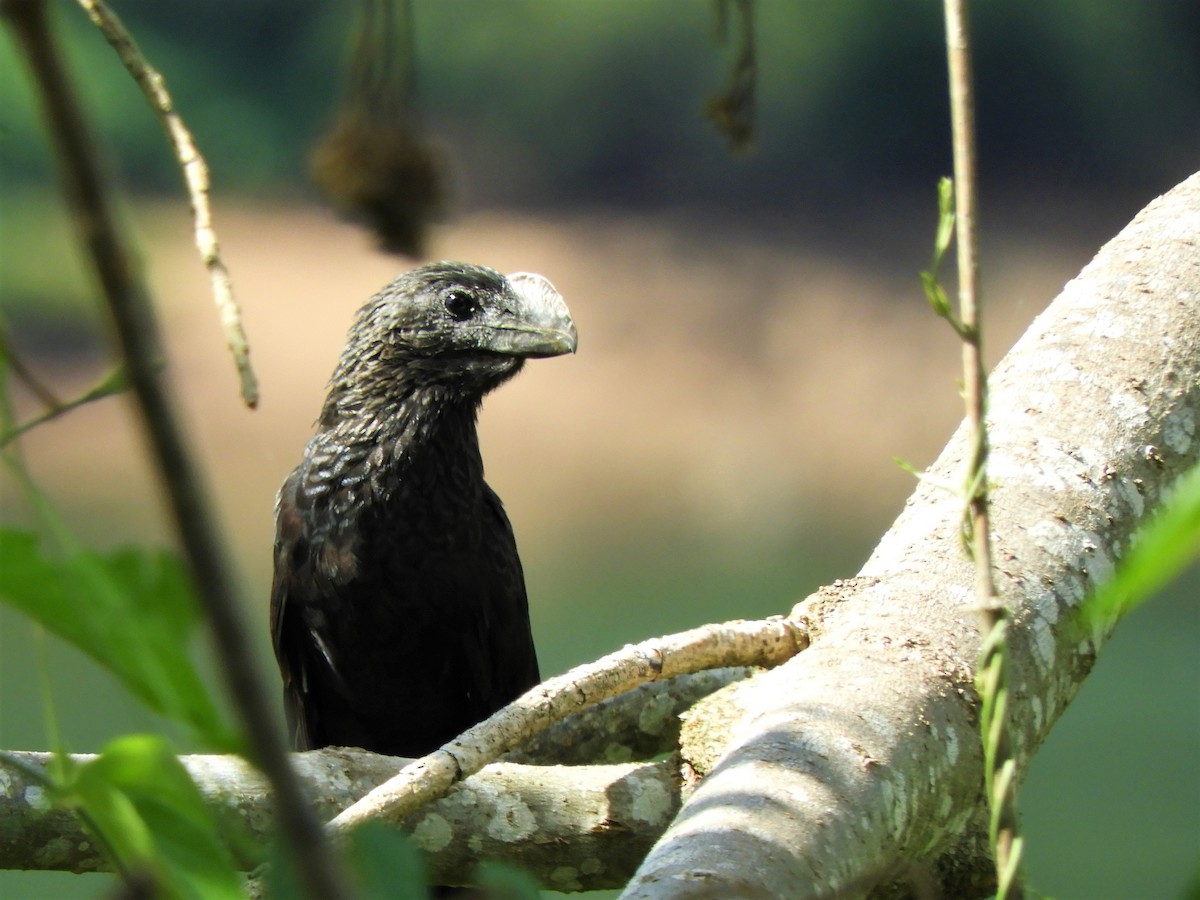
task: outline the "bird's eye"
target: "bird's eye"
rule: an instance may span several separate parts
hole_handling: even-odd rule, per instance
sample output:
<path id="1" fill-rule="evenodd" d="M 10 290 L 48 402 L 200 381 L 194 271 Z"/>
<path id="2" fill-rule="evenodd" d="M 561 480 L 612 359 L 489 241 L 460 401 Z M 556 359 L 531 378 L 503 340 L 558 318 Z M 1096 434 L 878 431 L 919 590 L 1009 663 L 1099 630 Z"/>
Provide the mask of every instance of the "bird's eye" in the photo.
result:
<path id="1" fill-rule="evenodd" d="M 461 321 L 471 318 L 480 308 L 480 304 L 474 295 L 466 291 L 454 290 L 446 294 L 443 300 L 444 305 L 449 315 L 456 320 Z"/>

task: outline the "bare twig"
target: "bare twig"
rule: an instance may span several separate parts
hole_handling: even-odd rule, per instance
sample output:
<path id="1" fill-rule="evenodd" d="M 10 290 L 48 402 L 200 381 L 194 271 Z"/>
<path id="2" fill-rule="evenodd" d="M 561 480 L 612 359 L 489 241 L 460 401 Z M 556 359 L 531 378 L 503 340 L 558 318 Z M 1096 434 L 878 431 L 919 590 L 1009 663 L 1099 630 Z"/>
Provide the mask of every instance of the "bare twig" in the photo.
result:
<path id="1" fill-rule="evenodd" d="M 979 476 L 985 469 L 988 451 L 986 424 L 986 377 L 982 357 L 982 339 L 978 308 L 978 269 L 975 212 L 976 203 L 974 125 L 969 48 L 967 30 L 965 0 L 946 0 L 947 45 L 950 75 L 955 183 L 954 193 L 959 287 L 959 331 L 963 341 L 964 400 L 970 429 L 971 458 L 968 465 L 969 501 L 974 553 L 978 571 L 977 594 L 989 606 L 995 605 L 996 594 L 991 574 L 991 553 L 988 541 L 987 498 L 987 479 Z"/>
<path id="2" fill-rule="evenodd" d="M 405 767 L 401 772 L 331 820 L 328 827 L 340 836 L 371 819 L 396 820 L 444 794 L 449 788 L 565 716 L 646 683 L 704 669 L 743 665 L 775 666 L 787 660 L 808 644 L 806 634 L 795 622 L 779 617 L 768 620 L 711 625 L 633 645 L 550 679 L 441 748 Z"/>
<path id="3" fill-rule="evenodd" d="M 981 609 L 984 640 L 976 681 L 982 702 L 981 727 L 985 756 L 985 780 L 991 811 L 989 833 L 998 874 L 997 897 L 1009 900 L 1023 896 L 1020 875 L 1021 842 L 1016 822 L 1016 764 L 1010 744 L 1007 719 L 1008 683 L 1007 611 L 999 599 L 993 575 L 989 512 L 989 489 L 986 472 L 989 448 L 986 420 L 987 380 L 982 351 L 982 336 L 979 312 L 979 272 L 976 235 L 976 171 L 973 96 L 967 0 L 945 0 L 945 15 L 954 157 L 960 333 L 963 344 L 963 389 L 969 432 L 969 455 L 966 486 L 969 545 L 976 571 L 975 593 Z"/>
<path id="4" fill-rule="evenodd" d="M 291 768 L 264 689 L 259 680 L 240 615 L 231 563 L 220 539 L 207 496 L 158 373 L 159 341 L 150 297 L 116 225 L 106 184 L 100 173 L 78 100 L 48 22 L 45 0 L 0 0 L 0 12 L 5 16 L 32 73 L 55 149 L 67 198 L 111 316 L 125 366 L 167 497 L 215 642 L 227 686 L 249 741 L 252 758 L 272 782 L 277 798 L 277 821 L 302 873 L 305 891 L 314 898 L 335 898 L 348 895 L 329 846 Z"/>
<path id="5" fill-rule="evenodd" d="M 210 181 L 207 164 L 197 148 L 192 135 L 175 108 L 162 75 L 149 64 L 120 20 L 101 0 L 78 0 L 139 86 L 162 123 L 181 168 L 193 211 L 195 243 L 210 277 L 213 294 L 227 343 L 239 375 L 242 398 L 248 407 L 256 407 L 258 400 L 257 381 L 249 360 L 249 347 L 242 323 L 240 309 L 234 297 L 230 275 L 221 257 L 209 200 Z"/>
<path id="6" fill-rule="evenodd" d="M 647 759 L 678 748 L 680 735 L 680 716 L 703 698 L 735 682 L 748 678 L 758 670 L 748 667 L 729 667 L 702 671 L 645 684 L 571 715 L 522 743 L 520 747 L 504 756 L 506 762 L 547 765 L 579 765 Z"/>
<path id="7" fill-rule="evenodd" d="M 51 395 L 38 394 L 46 404 L 45 408 L 27 420 L 10 428 L 0 434 L 0 448 L 34 428 L 82 406 L 124 391 L 128 388 L 128 381 L 123 370 L 116 369 L 77 396 L 65 401 L 59 401 Z M 9 361 L 16 372 L 15 357 L 9 356 Z"/>

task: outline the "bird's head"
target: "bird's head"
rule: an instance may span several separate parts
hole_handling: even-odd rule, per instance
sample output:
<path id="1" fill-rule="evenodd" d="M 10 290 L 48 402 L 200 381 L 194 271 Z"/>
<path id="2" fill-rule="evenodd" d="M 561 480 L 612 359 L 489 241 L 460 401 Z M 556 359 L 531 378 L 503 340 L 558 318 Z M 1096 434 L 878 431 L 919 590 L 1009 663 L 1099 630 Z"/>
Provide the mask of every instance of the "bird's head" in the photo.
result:
<path id="1" fill-rule="evenodd" d="M 561 295 L 545 277 L 527 272 L 505 276 L 490 268 L 455 262 L 440 262 L 417 268 L 396 278 L 359 309 L 333 384 L 391 394 L 436 386 L 460 393 L 464 399 L 477 398 L 516 373 L 526 358 L 556 356 L 576 351 L 577 331 Z"/>

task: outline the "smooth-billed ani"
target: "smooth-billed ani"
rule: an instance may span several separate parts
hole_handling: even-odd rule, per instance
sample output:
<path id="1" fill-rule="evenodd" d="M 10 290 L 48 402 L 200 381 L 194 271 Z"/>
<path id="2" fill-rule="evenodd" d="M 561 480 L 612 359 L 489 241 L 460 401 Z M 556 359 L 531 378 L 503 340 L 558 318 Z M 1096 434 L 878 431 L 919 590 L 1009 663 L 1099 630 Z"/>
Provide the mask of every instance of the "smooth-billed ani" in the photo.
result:
<path id="1" fill-rule="evenodd" d="M 271 625 L 293 743 L 298 750 L 342 744 L 405 757 L 426 754 L 539 682 L 522 569 L 509 522 L 497 495 L 486 485 L 475 427 L 482 396 L 519 372 L 526 358 L 561 355 L 576 350 L 576 330 L 561 296 L 545 278 L 528 272 L 506 276 L 484 267 L 442 261 L 402 275 L 369 300 L 358 313 L 331 381 L 316 433 L 278 493 Z"/>

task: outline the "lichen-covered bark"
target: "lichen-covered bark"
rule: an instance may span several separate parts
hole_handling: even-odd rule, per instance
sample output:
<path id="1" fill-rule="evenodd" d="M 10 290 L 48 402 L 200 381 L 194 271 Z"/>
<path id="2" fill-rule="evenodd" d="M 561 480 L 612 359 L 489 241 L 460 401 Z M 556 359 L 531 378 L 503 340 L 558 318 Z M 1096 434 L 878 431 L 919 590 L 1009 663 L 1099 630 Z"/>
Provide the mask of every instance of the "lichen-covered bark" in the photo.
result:
<path id="1" fill-rule="evenodd" d="M 413 762 L 329 821 L 334 834 L 346 834 L 364 821 L 398 821 L 441 796 L 453 786 L 566 717 L 630 691 L 639 685 L 713 668 L 778 665 L 807 646 L 807 637 L 791 620 L 778 616 L 758 622 L 735 621 L 708 625 L 632 645 L 547 680 L 437 750 Z"/>
<path id="2" fill-rule="evenodd" d="M 947 857 L 978 821 L 983 776 L 972 679 L 980 642 L 971 568 L 961 544 L 962 502 L 943 486 L 961 483 L 966 453 L 961 428 L 856 579 L 832 586 L 796 609 L 811 625 L 811 646 L 795 659 L 730 691 L 738 719 L 716 764 L 640 868 L 625 897 L 857 897 L 896 880 L 941 880 L 944 896 L 963 896 L 963 884 L 977 879 L 978 866 Z M 999 366 L 991 381 L 992 509 L 998 585 L 1012 614 L 1012 729 L 1018 758 L 1026 763 L 1081 684 L 1114 622 L 1086 630 L 1074 614 L 1085 595 L 1110 575 L 1139 523 L 1200 454 L 1200 179 L 1198 174 L 1149 206 L 1074 279 Z"/>
<path id="3" fill-rule="evenodd" d="M 713 669 L 640 685 L 632 690 L 571 715 L 546 729 L 504 757 L 507 761 L 534 764 L 568 765 L 624 762 L 647 759 L 678 748 L 681 713 L 690 708 L 700 699 L 729 684 L 747 678 L 757 670 L 747 667 Z"/>
<path id="4" fill-rule="evenodd" d="M 425 852 L 432 877 L 453 880 L 469 877 L 482 859 L 504 859 L 534 871 L 549 886 L 566 891 L 620 886 L 680 808 L 679 781 L 673 763 L 562 767 L 542 767 L 497 763 L 454 787 L 447 795 L 398 823 Z M 0 868 L 94 871 L 107 867 L 99 847 L 69 811 L 51 806 L 39 782 L 17 768 L 0 765 Z M 322 818 L 328 819 L 395 773 L 407 761 L 350 749 L 330 748 L 293 755 L 296 770 Z M 245 822 L 249 834 L 265 842 L 274 829 L 269 792 L 264 778 L 237 756 L 197 756 L 180 758 L 214 810 Z M 13 753 L 24 766 L 36 771 L 48 765 L 50 753 Z M 81 754 L 74 759 L 81 764 L 92 758 Z"/>

